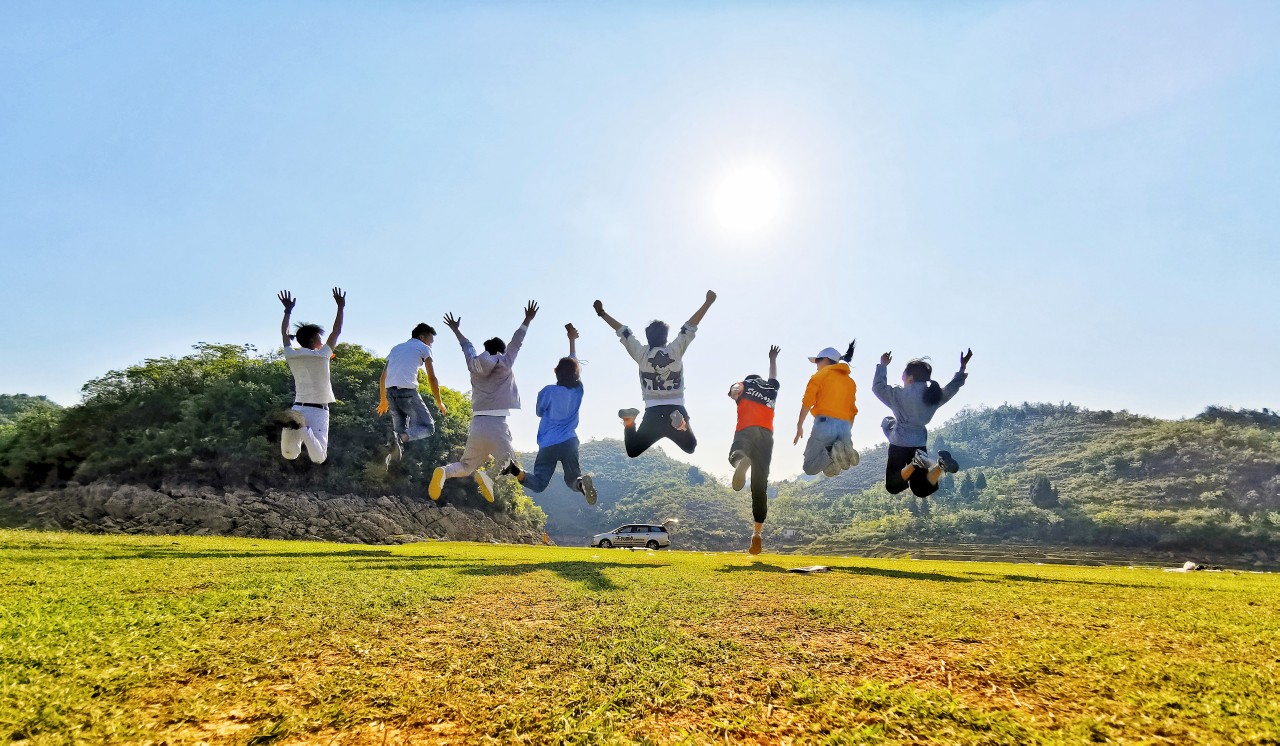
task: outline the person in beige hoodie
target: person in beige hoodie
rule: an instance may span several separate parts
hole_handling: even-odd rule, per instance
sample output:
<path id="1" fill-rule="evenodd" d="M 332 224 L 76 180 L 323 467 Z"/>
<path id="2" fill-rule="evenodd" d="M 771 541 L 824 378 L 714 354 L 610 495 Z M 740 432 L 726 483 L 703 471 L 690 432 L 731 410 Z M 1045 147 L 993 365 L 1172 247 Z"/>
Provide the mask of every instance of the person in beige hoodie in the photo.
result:
<path id="1" fill-rule="evenodd" d="M 523 322 L 508 343 L 497 337 L 484 341 L 484 353 L 478 353 L 472 344 L 460 331 L 461 319 L 447 313 L 443 322 L 455 333 L 467 363 L 471 381 L 473 415 L 464 452 L 460 460 L 435 469 L 427 491 L 432 500 L 439 500 L 445 479 L 473 475 L 480 492 L 488 502 L 493 502 L 493 478 L 480 468 L 493 456 L 498 469 L 505 468 L 514 452 L 506 417 L 522 406 L 514 376 L 513 367 L 529 326 L 539 309 L 537 302 L 529 301 L 525 308 Z"/>

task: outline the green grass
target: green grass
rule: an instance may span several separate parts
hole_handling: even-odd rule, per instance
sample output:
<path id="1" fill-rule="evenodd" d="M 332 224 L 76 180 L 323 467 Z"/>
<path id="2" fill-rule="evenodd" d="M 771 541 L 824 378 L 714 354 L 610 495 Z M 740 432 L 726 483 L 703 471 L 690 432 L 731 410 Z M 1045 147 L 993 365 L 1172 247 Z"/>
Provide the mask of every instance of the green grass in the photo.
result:
<path id="1" fill-rule="evenodd" d="M 426 741 L 577 742 L 889 742 L 1016 743 L 1100 741 L 1280 743 L 1280 578 L 1271 575 L 967 563 L 714 554 L 436 543 L 391 548 L 192 537 L 111 537 L 0 531 L 0 741 L 65 742 L 397 743 Z M 781 570 L 810 563 L 831 564 L 833 573 L 804 576 Z"/>

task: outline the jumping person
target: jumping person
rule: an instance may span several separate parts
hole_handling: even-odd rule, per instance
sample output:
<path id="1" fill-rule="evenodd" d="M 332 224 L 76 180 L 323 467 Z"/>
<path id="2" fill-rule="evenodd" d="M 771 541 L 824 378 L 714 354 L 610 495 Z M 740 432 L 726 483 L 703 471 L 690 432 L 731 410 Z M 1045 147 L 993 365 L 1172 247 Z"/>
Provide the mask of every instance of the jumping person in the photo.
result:
<path id="1" fill-rule="evenodd" d="M 741 382 L 733 384 L 728 394 L 737 404 L 737 424 L 728 459 L 735 469 L 732 480 L 732 488 L 737 492 L 745 487 L 747 470 L 751 472 L 751 487 L 754 528 L 748 553 L 756 555 L 762 552 L 762 531 L 767 512 L 767 492 L 769 471 L 773 447 L 773 425 L 776 401 L 779 384 L 777 380 L 777 357 L 781 348 L 772 345 L 769 351 L 769 376 L 766 380 L 757 375 L 749 375 Z"/>
<path id="2" fill-rule="evenodd" d="M 873 379 L 873 392 L 893 413 L 883 419 L 882 428 L 890 442 L 886 472 L 886 489 L 892 494 L 898 494 L 909 487 L 914 495 L 924 498 L 936 492 L 942 473 L 957 473 L 959 465 L 947 450 L 939 451 L 937 460 L 929 458 L 927 451 L 927 425 L 940 407 L 954 397 L 967 378 L 966 368 L 973 352 L 969 350 L 960 356 L 960 369 L 944 388 L 931 379 L 932 367 L 925 359 L 912 360 L 906 366 L 902 375 L 902 387 L 887 384 L 887 367 L 892 358 L 890 351 L 882 354 Z"/>
<path id="3" fill-rule="evenodd" d="M 811 412 L 815 417 L 813 427 L 805 448 L 802 471 L 812 476 L 821 472 L 831 477 L 859 463 L 859 457 L 851 442 L 851 427 L 858 410 L 856 406 L 856 383 L 851 379 L 849 364 L 856 346 L 856 339 L 842 356 L 835 348 L 828 347 L 809 359 L 818 368 L 806 386 L 793 445 L 798 443 L 804 436 L 804 423 Z"/>
<path id="4" fill-rule="evenodd" d="M 410 339 L 395 346 L 389 351 L 379 387 L 380 399 L 377 411 L 379 416 L 391 412 L 392 436 L 386 463 L 389 468 L 393 460 L 403 459 L 404 444 L 429 437 L 436 431 L 435 423 L 419 392 L 417 375 L 419 368 L 425 368 L 428 381 L 437 409 L 442 416 L 448 414 L 441 398 L 439 383 L 433 368 L 432 349 L 436 332 L 434 328 L 424 322 L 413 327 Z"/>
<path id="5" fill-rule="evenodd" d="M 484 341 L 484 353 L 477 354 L 473 345 L 460 331 L 461 319 L 447 313 L 443 322 L 455 333 L 465 358 L 471 379 L 473 415 L 462 459 L 435 469 L 428 490 L 430 498 L 438 501 L 446 478 L 473 475 L 483 497 L 490 503 L 494 501 L 492 477 L 480 468 L 493 456 L 496 464 L 506 465 L 514 453 L 506 417 L 522 406 L 512 369 L 530 324 L 540 307 L 531 300 L 525 308 L 523 322 L 507 343 L 497 337 Z"/>
<path id="6" fill-rule="evenodd" d="M 545 490 L 554 474 L 557 463 L 561 464 L 564 481 L 573 490 L 583 494 L 588 505 L 595 505 L 596 494 L 591 475 L 582 473 L 579 461 L 579 442 L 576 432 L 584 390 L 580 378 L 580 367 L 576 352 L 576 341 L 580 335 L 572 324 L 565 324 L 569 344 L 569 356 L 560 359 L 554 369 L 557 384 L 546 386 L 538 393 L 535 412 L 541 419 L 537 437 L 539 449 L 531 475 L 513 458 L 502 473 L 516 477 L 527 492 L 540 493 Z"/>
<path id="7" fill-rule="evenodd" d="M 336 401 L 331 385 L 330 362 L 341 332 L 344 317 L 345 293 L 335 286 L 331 291 L 337 308 L 331 332 L 327 340 L 322 340 L 323 328 L 313 324 L 299 324 L 293 336 L 289 334 L 290 315 L 297 301 L 288 291 L 281 291 L 277 297 L 285 308 L 281 328 L 284 358 L 294 378 L 295 394 L 292 408 L 282 414 L 281 452 L 285 459 L 293 460 L 299 457 L 304 445 L 311 462 L 322 463 L 327 457 L 329 422 L 328 405 Z M 295 338 L 300 348 L 292 346 Z"/>
<path id="8" fill-rule="evenodd" d="M 637 458 L 661 438 L 668 438 L 686 453 L 694 453 L 698 441 L 689 427 L 689 416 L 684 404 L 685 381 L 682 359 L 704 316 L 716 299 L 716 294 L 709 290 L 704 303 L 681 328 L 675 339 L 668 342 L 669 328 L 665 322 L 655 320 L 645 328 L 647 346 L 635 338 L 631 329 L 623 325 L 606 312 L 600 299 L 593 303 L 595 311 L 617 334 L 621 342 L 638 365 L 642 396 L 646 408 L 640 427 L 635 427 L 640 411 L 633 408 L 623 409 L 618 412 L 624 427 L 624 441 L 628 457 Z"/>

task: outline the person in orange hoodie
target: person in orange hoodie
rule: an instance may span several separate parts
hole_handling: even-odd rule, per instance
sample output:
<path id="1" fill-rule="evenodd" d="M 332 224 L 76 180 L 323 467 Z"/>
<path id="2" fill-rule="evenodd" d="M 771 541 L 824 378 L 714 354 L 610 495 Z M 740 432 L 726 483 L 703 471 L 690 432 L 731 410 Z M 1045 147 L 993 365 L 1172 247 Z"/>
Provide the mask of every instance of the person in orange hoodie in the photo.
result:
<path id="1" fill-rule="evenodd" d="M 808 359 L 817 366 L 817 371 L 809 380 L 804 395 L 793 444 L 797 444 L 804 436 L 805 421 L 811 412 L 814 416 L 814 425 L 804 451 L 803 471 L 811 476 L 821 472 L 831 477 L 859 463 L 858 453 L 853 447 L 851 439 L 851 427 L 857 413 L 856 400 L 856 384 L 851 377 L 849 364 L 856 346 L 856 339 L 842 356 L 835 348 L 828 347 Z"/>

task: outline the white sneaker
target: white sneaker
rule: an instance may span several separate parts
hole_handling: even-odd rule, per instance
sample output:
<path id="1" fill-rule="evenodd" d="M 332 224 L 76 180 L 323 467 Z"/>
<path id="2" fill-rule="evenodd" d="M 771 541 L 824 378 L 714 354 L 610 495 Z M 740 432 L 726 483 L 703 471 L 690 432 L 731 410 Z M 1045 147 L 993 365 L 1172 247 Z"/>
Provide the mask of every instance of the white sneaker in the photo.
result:
<path id="1" fill-rule="evenodd" d="M 672 412 L 670 416 L 670 420 L 673 427 L 678 431 L 683 431 L 687 430 L 687 421 L 681 412 L 677 410 Z"/>
<path id="2" fill-rule="evenodd" d="M 618 415 L 624 422 L 625 427 L 625 420 L 631 420 L 634 427 L 635 421 L 639 416 L 640 412 L 637 408 L 625 408 L 619 410 Z"/>
<path id="3" fill-rule="evenodd" d="M 881 423 L 881 427 L 887 439 L 891 439 L 893 430 L 896 428 L 896 419 L 890 415 L 883 418 Z"/>
<path id="4" fill-rule="evenodd" d="M 745 486 L 747 473 L 750 469 L 752 464 L 751 459 L 739 451 L 734 451 L 738 459 L 734 462 L 735 470 L 732 479 L 731 486 L 734 491 L 741 491 Z"/>
<path id="5" fill-rule="evenodd" d="M 480 492 L 487 502 L 494 503 L 493 481 L 491 476 L 486 472 L 482 470 L 477 470 L 473 475 L 475 481 Z"/>
<path id="6" fill-rule="evenodd" d="M 918 449 L 915 454 L 911 463 L 918 468 L 928 471 L 932 470 L 937 466 L 937 462 L 929 458 L 927 454 L 924 450 Z"/>
<path id="7" fill-rule="evenodd" d="M 832 445 L 831 452 L 834 461 L 842 471 L 851 468 L 859 463 L 859 456 L 857 452 L 850 443 L 841 440 L 836 442 Z"/>

